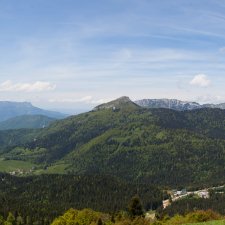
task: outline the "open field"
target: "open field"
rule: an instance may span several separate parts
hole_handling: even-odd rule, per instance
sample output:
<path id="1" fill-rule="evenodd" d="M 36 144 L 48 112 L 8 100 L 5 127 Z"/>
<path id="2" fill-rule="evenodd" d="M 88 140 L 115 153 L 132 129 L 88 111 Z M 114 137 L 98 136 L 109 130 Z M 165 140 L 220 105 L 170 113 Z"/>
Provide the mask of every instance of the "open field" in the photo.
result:
<path id="1" fill-rule="evenodd" d="M 0 172 L 7 172 L 7 173 L 15 171 L 22 171 L 31 173 L 36 175 L 43 174 L 61 174 L 65 173 L 65 169 L 70 165 L 65 163 L 55 164 L 50 166 L 45 169 L 43 169 L 43 166 L 38 166 L 35 164 L 34 163 L 17 160 L 5 160 L 0 158 Z"/>
<path id="2" fill-rule="evenodd" d="M 34 171 L 35 176 L 36 175 L 45 174 L 64 174 L 66 169 L 69 165 L 70 164 L 60 163 L 59 164 L 55 164 L 50 166 L 45 169 L 38 169 Z"/>
<path id="3" fill-rule="evenodd" d="M 36 167 L 34 166 L 36 165 L 29 162 L 14 160 L 6 160 L 0 159 L 0 172 L 10 172 L 18 170 L 21 170 L 28 171 L 32 169 L 32 167 Z"/>

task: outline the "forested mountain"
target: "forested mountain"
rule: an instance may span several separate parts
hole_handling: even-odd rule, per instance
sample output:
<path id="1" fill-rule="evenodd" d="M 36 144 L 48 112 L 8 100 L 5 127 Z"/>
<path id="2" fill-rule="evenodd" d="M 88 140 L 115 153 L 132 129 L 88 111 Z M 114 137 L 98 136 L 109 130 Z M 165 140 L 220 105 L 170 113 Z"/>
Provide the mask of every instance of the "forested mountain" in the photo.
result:
<path id="1" fill-rule="evenodd" d="M 162 212 L 162 199 L 166 195 L 155 186 L 138 183 L 128 182 L 111 176 L 91 175 L 75 176 L 77 175 L 45 175 L 26 177 L 17 177 L 6 174 L 0 173 L 0 224 L 4 225 L 8 224 L 31 225 L 48 225 L 54 220 L 52 224 L 56 225 L 65 224 L 81 224 L 85 225 L 96 224 L 96 225 L 103 224 L 119 225 L 123 224 L 136 225 L 157 225 L 188 224 L 191 222 L 199 222 L 224 219 L 218 212 L 224 215 L 224 192 L 211 192 L 209 199 L 201 199 L 194 196 L 174 202 Z M 159 220 L 154 222 L 149 215 L 149 211 L 144 218 L 144 213 L 148 210 L 157 208 L 156 215 Z M 65 215 L 55 218 L 67 211 Z M 96 212 L 92 209 L 99 211 L 103 212 Z M 214 212 L 209 210 L 213 208 Z M 201 211 L 203 209 L 208 211 Z M 168 216 L 175 216 L 171 218 Z M 71 207 L 76 210 L 70 209 Z"/>
<path id="2" fill-rule="evenodd" d="M 70 117 L 60 121 L 56 121 L 47 128 L 30 132 L 26 130 L 19 132 L 19 138 L 17 131 L 11 132 L 0 132 L 1 153 L 1 157 L 6 160 L 19 160 L 28 161 L 40 165 L 44 165 L 46 172 L 50 172 L 53 166 L 56 173 L 58 165 L 66 173 L 83 174 L 108 174 L 128 180 L 148 183 L 160 185 L 177 186 L 209 185 L 215 183 L 224 183 L 225 177 L 225 110 L 207 108 L 190 111 L 176 111 L 168 109 L 146 109 L 141 107 L 130 101 L 126 96 L 119 99 L 95 108 L 93 111 L 75 116 Z"/>
<path id="3" fill-rule="evenodd" d="M 27 102 L 14 102 L 4 101 L 0 101 L 0 121 L 4 121 L 11 118 L 18 116 L 25 115 L 42 115 L 53 118 L 61 119 L 66 117 L 67 116 L 63 114 L 58 112 L 50 111 L 41 109 L 32 105 L 31 103 Z"/>
<path id="4" fill-rule="evenodd" d="M 0 130 L 4 130 L 28 128 L 34 129 L 37 128 L 42 128 L 46 127 L 51 123 L 56 120 L 56 119 L 41 115 L 24 115 L 20 116 L 14 117 L 4 121 L 0 122 Z"/>
<path id="5" fill-rule="evenodd" d="M 17 177 L 0 173 L 0 215 L 7 216 L 9 211 L 13 213 L 14 215 L 19 213 L 24 218 L 29 217 L 33 222 L 37 220 L 42 221 L 46 220 L 51 221 L 55 217 L 72 207 L 77 209 L 90 208 L 96 210 L 100 210 L 104 212 L 117 212 L 120 210 L 125 210 L 130 200 L 134 195 L 139 194 L 145 209 L 155 209 L 162 205 L 162 192 L 157 188 L 151 185 L 147 186 L 142 184 L 138 184 L 127 182 L 111 176 L 91 175 L 80 176 L 68 175 L 44 175 L 29 177 Z"/>
<path id="6" fill-rule="evenodd" d="M 217 104 L 205 104 L 201 105 L 201 104 L 194 102 L 185 101 L 181 101 L 176 99 L 141 99 L 143 100 L 139 100 L 135 101 L 136 104 L 142 107 L 149 108 L 166 108 L 181 111 L 188 110 L 192 110 L 204 108 L 214 108 L 225 109 L 225 103 Z"/>

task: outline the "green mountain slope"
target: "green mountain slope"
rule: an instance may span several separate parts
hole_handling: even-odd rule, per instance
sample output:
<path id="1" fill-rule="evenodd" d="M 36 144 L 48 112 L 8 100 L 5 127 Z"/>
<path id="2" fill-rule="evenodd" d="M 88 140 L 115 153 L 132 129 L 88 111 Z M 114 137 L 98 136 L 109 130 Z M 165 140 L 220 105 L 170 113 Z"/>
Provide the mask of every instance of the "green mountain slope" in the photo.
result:
<path id="1" fill-rule="evenodd" d="M 5 121 L 0 122 L 0 130 L 18 129 L 27 128 L 31 128 L 35 129 L 36 128 L 42 128 L 46 127 L 51 123 L 56 120 L 56 119 L 41 115 L 21 115 L 23 116 L 18 116 L 7 120 Z"/>
<path id="2" fill-rule="evenodd" d="M 191 111 L 180 112 L 167 109 L 145 109 L 138 106 L 125 97 L 109 103 L 96 108 L 92 111 L 55 122 L 47 128 L 29 134 L 31 139 L 29 141 L 26 135 L 20 137 L 26 138 L 24 142 L 16 138 L 17 143 L 5 149 L 1 157 L 8 159 L 12 159 L 28 161 L 38 164 L 44 164 L 48 166 L 65 163 L 66 167 L 64 172 L 71 172 L 77 174 L 88 174 L 92 173 L 109 174 L 129 180 L 172 186 L 183 185 L 198 185 L 225 182 L 225 111 L 218 109 L 202 109 Z"/>
<path id="3" fill-rule="evenodd" d="M 40 131 L 39 129 L 20 129 L 16 130 L 8 130 L 0 131 L 0 154 L 4 152 L 10 151 L 13 147 L 17 146 L 21 146 L 28 142 L 32 141 L 30 140 L 35 140 L 35 138 Z"/>

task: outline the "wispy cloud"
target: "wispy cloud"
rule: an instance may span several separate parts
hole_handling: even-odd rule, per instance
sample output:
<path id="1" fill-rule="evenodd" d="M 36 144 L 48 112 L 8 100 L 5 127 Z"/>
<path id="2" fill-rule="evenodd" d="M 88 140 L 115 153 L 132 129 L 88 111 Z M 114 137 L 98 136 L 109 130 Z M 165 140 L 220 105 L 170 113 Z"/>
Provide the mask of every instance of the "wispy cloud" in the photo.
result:
<path id="1" fill-rule="evenodd" d="M 207 87 L 211 85 L 211 82 L 205 74 L 199 74 L 195 76 L 190 82 L 191 85 L 201 87 Z"/>
<path id="2" fill-rule="evenodd" d="M 111 101 L 112 99 L 113 101 L 113 98 L 97 99 L 93 98 L 95 97 L 89 96 L 83 96 L 85 97 L 77 98 L 71 98 L 67 97 L 69 98 L 52 99 L 49 100 L 50 103 L 79 103 L 90 104 L 95 105 L 100 104 Z"/>
<path id="3" fill-rule="evenodd" d="M 18 92 L 16 91 L 23 92 L 36 92 L 51 91 L 55 89 L 56 87 L 57 86 L 48 82 L 45 82 L 37 81 L 33 83 L 14 83 L 10 80 L 8 80 L 0 84 L 0 91 L 5 92 Z"/>
<path id="4" fill-rule="evenodd" d="M 49 102 L 54 103 L 90 103 L 92 101 L 93 97 L 91 96 L 84 96 L 86 97 L 77 98 L 73 98 L 69 97 L 65 98 L 55 99 L 54 98 L 49 100 Z"/>
<path id="5" fill-rule="evenodd" d="M 225 47 L 221 47 L 219 50 L 220 53 L 225 53 Z"/>
<path id="6" fill-rule="evenodd" d="M 201 61 L 206 59 L 209 58 L 209 55 L 200 53 L 201 52 L 172 48 L 160 48 L 154 49 L 154 48 L 146 50 L 147 49 L 134 49 L 130 48 L 132 49 L 122 49 L 115 53 L 115 60 L 122 61 L 131 61 L 152 63 L 161 62 L 168 62 L 175 61 L 173 62 L 180 61 L 193 61 L 193 60 L 197 61 Z"/>

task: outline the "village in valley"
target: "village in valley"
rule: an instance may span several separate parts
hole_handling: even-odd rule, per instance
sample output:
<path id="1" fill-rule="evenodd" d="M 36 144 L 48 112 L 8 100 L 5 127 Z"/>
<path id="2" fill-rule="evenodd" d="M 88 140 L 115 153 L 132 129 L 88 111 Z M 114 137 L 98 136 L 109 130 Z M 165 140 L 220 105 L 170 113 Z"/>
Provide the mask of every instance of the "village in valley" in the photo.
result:
<path id="1" fill-rule="evenodd" d="M 181 199 L 186 197 L 195 196 L 199 198 L 204 198 L 206 199 L 210 197 L 210 191 L 213 190 L 217 192 L 220 192 L 220 189 L 223 189 L 225 186 L 225 185 L 222 185 L 222 186 L 207 188 L 199 190 L 193 191 L 188 191 L 185 189 L 179 190 L 173 189 L 175 190 L 168 191 L 168 194 L 172 197 L 163 201 L 163 207 L 164 209 L 169 206 L 172 202 L 177 201 Z"/>

